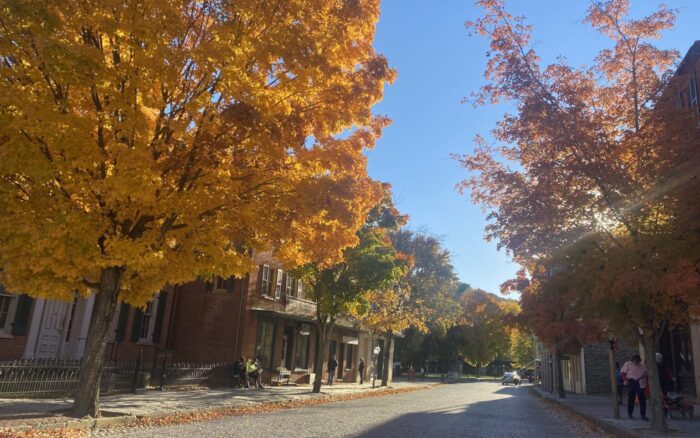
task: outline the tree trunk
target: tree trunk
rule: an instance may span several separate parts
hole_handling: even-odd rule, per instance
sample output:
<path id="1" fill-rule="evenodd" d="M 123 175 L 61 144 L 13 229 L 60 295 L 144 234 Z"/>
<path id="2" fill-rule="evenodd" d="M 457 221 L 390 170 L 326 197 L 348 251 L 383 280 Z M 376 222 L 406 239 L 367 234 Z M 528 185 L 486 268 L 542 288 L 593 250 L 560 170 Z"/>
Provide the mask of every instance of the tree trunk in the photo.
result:
<path id="1" fill-rule="evenodd" d="M 559 348 L 555 348 L 554 353 L 555 369 L 556 383 L 558 395 L 559 398 L 566 398 L 563 381 L 563 377 L 561 359 L 561 352 Z"/>
<path id="2" fill-rule="evenodd" d="M 90 324 L 85 354 L 81 368 L 78 385 L 76 390 L 71 415 L 80 418 L 87 416 L 94 417 L 100 417 L 99 402 L 99 393 L 101 372 L 104 364 L 108 333 L 111 322 L 117 307 L 117 302 L 122 272 L 121 268 L 115 267 L 101 269 L 99 290 L 96 294 Z"/>
<path id="3" fill-rule="evenodd" d="M 381 386 L 388 386 L 388 380 L 389 372 L 391 364 L 391 356 L 390 351 L 392 335 L 390 331 L 385 337 L 384 342 L 384 364 L 383 368 Z"/>
<path id="4" fill-rule="evenodd" d="M 644 330 L 643 339 L 645 358 L 645 363 L 647 370 L 647 385 L 649 385 L 650 393 L 648 401 L 648 409 L 651 414 L 651 426 L 654 431 L 667 432 L 667 426 L 665 417 L 663 413 L 662 393 L 655 354 L 658 350 L 658 337 L 652 330 Z"/>
<path id="5" fill-rule="evenodd" d="M 323 372 L 328 354 L 330 342 L 330 336 L 333 326 L 333 321 L 326 321 L 322 322 L 317 320 L 317 330 L 318 334 L 317 339 L 316 354 L 314 362 L 314 372 L 316 376 L 314 382 L 312 393 L 320 393 L 323 379 Z"/>

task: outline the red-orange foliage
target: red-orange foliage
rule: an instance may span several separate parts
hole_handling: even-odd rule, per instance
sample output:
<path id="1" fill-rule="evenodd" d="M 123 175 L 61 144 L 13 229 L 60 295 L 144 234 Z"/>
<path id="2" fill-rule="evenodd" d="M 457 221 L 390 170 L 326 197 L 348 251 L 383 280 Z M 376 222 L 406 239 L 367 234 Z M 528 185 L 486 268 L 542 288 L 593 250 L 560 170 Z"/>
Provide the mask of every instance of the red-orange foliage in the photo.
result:
<path id="1" fill-rule="evenodd" d="M 563 59 L 543 68 L 536 53 L 529 46 L 531 29 L 522 18 L 508 14 L 501 0 L 482 0 L 477 3 L 486 11 L 485 17 L 468 24 L 474 31 L 491 39 L 491 51 L 486 73 L 488 83 L 475 94 L 475 104 L 505 100 L 515 105 L 514 113 L 505 115 L 493 131 L 494 145 L 478 137 L 473 153 L 458 158 L 473 175 L 458 187 L 471 191 L 473 200 L 488 209 L 487 239 L 496 239 L 524 266 L 555 260 L 575 246 L 580 246 L 580 262 L 568 276 L 586 286 L 575 288 L 600 306 L 617 329 L 636 336 L 645 346 L 650 364 L 660 336 L 667 326 L 687 323 L 700 302 L 700 234 L 698 201 L 700 158 L 700 130 L 696 119 L 676 106 L 672 70 L 678 55 L 676 51 L 658 49 L 651 43 L 674 24 L 676 11 L 664 7 L 640 20 L 627 19 L 628 0 L 593 1 L 585 21 L 610 38 L 613 48 L 600 51 L 591 68 L 574 68 Z M 663 429 L 658 382 L 652 377 L 652 406 L 655 428 Z"/>

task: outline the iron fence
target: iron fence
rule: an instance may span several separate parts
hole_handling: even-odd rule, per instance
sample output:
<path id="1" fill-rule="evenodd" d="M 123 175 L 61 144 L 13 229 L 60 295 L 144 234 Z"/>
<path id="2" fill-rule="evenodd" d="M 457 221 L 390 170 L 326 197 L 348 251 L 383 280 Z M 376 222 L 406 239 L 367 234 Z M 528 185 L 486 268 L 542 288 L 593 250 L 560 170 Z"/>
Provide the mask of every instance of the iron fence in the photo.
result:
<path id="1" fill-rule="evenodd" d="M 21 359 L 23 360 L 0 361 L 0 398 L 58 398 L 71 397 L 77 387 L 82 361 L 76 360 L 44 359 Z M 133 391 L 137 388 L 143 388 L 148 384 L 148 380 L 141 377 L 150 374 L 143 371 L 150 368 L 146 362 L 136 361 L 119 361 L 111 360 L 106 362 L 101 374 L 100 385 L 100 395 Z M 217 368 L 221 368 L 224 364 L 176 363 L 169 363 L 160 369 L 154 370 L 154 378 L 150 381 L 167 387 L 205 385 Z"/>
<path id="2" fill-rule="evenodd" d="M 58 398 L 71 396 L 77 386 L 82 361 L 53 359 L 23 359 L 0 362 L 0 397 L 7 398 Z M 102 371 L 100 389 L 102 394 L 128 390 L 131 386 L 131 378 L 137 363 L 128 361 L 108 361 Z"/>

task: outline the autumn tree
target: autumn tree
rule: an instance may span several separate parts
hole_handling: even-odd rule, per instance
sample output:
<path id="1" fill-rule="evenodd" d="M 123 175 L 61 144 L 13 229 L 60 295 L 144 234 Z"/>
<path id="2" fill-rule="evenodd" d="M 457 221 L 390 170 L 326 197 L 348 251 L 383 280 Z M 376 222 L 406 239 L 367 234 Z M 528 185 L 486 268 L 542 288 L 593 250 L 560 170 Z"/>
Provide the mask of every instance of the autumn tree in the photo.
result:
<path id="1" fill-rule="evenodd" d="M 461 184 L 462 190 L 470 190 L 474 201 L 489 209 L 488 239 L 496 239 L 524 266 L 550 258 L 585 238 L 597 253 L 587 271 L 592 277 L 590 293 L 600 301 L 614 302 L 625 311 L 618 329 L 636 337 L 645 347 L 647 363 L 653 363 L 659 339 L 666 326 L 686 323 L 700 296 L 698 285 L 699 268 L 697 218 L 688 212 L 697 210 L 697 201 L 688 209 L 689 193 L 697 193 L 700 137 L 696 120 L 675 105 L 671 70 L 678 55 L 676 51 L 658 49 L 651 42 L 673 26 L 676 12 L 663 6 L 649 16 L 636 20 L 627 18 L 628 0 L 594 1 L 589 8 L 585 21 L 611 40 L 612 48 L 601 50 L 591 68 L 574 68 L 563 58 L 544 68 L 530 44 L 531 29 L 522 18 L 507 13 L 501 0 L 479 0 L 486 16 L 467 25 L 474 31 L 490 39 L 490 56 L 486 73 L 487 85 L 474 95 L 474 103 L 507 101 L 515 107 L 493 130 L 494 145 L 479 137 L 473 153 L 459 158 L 466 169 L 473 171 L 472 177 Z M 652 428 L 665 430 L 659 382 L 654 367 L 650 367 Z"/>
<path id="2" fill-rule="evenodd" d="M 458 315 L 458 308 L 455 289 L 459 289 L 450 262 L 449 252 L 442 248 L 438 239 L 423 233 L 416 233 L 403 229 L 392 233 L 391 242 L 408 253 L 398 253 L 410 261 L 404 276 L 394 285 L 386 290 L 377 289 L 369 294 L 368 300 L 371 304 L 368 313 L 361 318 L 362 325 L 375 333 L 384 334 L 384 362 L 382 380 L 382 386 L 388 385 L 388 371 L 391 367 L 389 349 L 395 334 L 401 333 L 410 328 L 414 329 L 413 336 L 417 333 L 426 334 L 433 327 L 437 333 L 445 333 L 455 322 Z"/>
<path id="3" fill-rule="evenodd" d="M 292 266 L 311 262 L 328 267 L 342 259 L 344 249 L 358 245 L 357 231 L 383 193 L 378 184 L 367 177 L 364 150 L 371 147 L 387 121 L 371 116 L 370 107 L 382 97 L 383 86 L 396 75 L 372 46 L 379 9 L 379 0 L 258 2 L 213 0 L 172 2 L 163 1 L 37 2 L 16 0 L 0 2 L 0 212 L 0 280 L 9 291 L 52 299 L 72 299 L 74 293 L 97 295 L 72 415 L 99 415 L 98 390 L 108 327 L 120 300 L 141 307 L 167 284 L 185 283 L 199 277 L 243 275 L 252 267 L 248 252 L 272 249 L 277 258 Z"/>
<path id="4" fill-rule="evenodd" d="M 389 237 L 389 232 L 405 224 L 407 217 L 398 212 L 391 201 L 389 186 L 385 186 L 383 199 L 368 214 L 365 223 L 357 233 L 358 244 L 344 250 L 342 261 L 329 266 L 313 263 L 302 266 L 296 270 L 296 276 L 302 278 L 311 291 L 314 300 L 317 304 L 316 311 L 317 344 L 314 371 L 316 375 L 312 392 L 319 393 L 321 388 L 323 371 L 327 360 L 332 331 L 339 318 L 366 315 L 372 305 L 369 299 L 377 296 L 377 290 L 389 294 L 405 274 L 411 260 L 399 254 L 394 248 Z M 392 304 L 393 300 L 387 299 L 375 305 L 385 305 Z"/>
<path id="5" fill-rule="evenodd" d="M 498 358 L 504 358 L 508 356 L 510 348 L 510 336 L 506 320 L 508 315 L 517 311 L 516 306 L 504 306 L 497 297 L 480 289 L 472 289 L 463 294 L 460 301 L 461 313 L 458 323 L 459 331 L 462 337 L 460 353 L 465 357 L 466 362 L 475 367 L 478 375 L 481 375 L 482 368 Z"/>
<path id="6" fill-rule="evenodd" d="M 507 282 L 501 287 L 505 293 L 519 292 L 521 311 L 513 321 L 535 334 L 538 340 L 545 344 L 552 354 L 556 390 L 560 398 L 565 398 L 561 358 L 563 354 L 575 353 L 585 345 L 603 340 L 605 324 L 600 320 L 595 306 L 591 306 L 590 295 L 580 289 L 588 287 L 585 282 L 576 282 L 578 271 L 575 265 L 576 258 L 563 256 L 557 259 L 529 266 L 530 278 L 526 277 L 524 269 L 519 271 L 515 279 Z"/>
<path id="7" fill-rule="evenodd" d="M 532 333 L 529 329 L 516 326 L 511 328 L 508 330 L 510 340 L 509 357 L 514 366 L 521 368 L 528 368 L 533 366 L 534 358 L 534 341 Z"/>
<path id="8" fill-rule="evenodd" d="M 406 276 L 405 282 L 410 292 L 411 307 L 414 314 L 410 326 L 405 330 L 404 337 L 396 339 L 396 356 L 408 361 L 422 364 L 427 360 L 443 360 L 453 356 L 447 339 L 448 331 L 455 323 L 459 315 L 458 293 L 465 288 L 457 280 L 449 252 L 442 245 L 439 239 L 424 232 L 417 232 L 402 228 L 391 235 L 393 246 L 400 252 L 409 256 L 413 263 Z"/>
<path id="9" fill-rule="evenodd" d="M 384 339 L 384 362 L 382 367 L 381 386 L 388 386 L 388 372 L 391 367 L 391 359 L 390 350 L 393 337 L 396 333 L 400 333 L 411 326 L 422 333 L 428 331 L 421 313 L 422 301 L 414 299 L 408 286 L 400 276 L 395 283 L 384 288 L 368 291 L 365 298 L 369 304 L 367 311 L 364 315 L 359 315 L 362 327 L 375 334 L 383 335 Z M 410 263 L 406 263 L 404 270 L 408 270 Z"/>

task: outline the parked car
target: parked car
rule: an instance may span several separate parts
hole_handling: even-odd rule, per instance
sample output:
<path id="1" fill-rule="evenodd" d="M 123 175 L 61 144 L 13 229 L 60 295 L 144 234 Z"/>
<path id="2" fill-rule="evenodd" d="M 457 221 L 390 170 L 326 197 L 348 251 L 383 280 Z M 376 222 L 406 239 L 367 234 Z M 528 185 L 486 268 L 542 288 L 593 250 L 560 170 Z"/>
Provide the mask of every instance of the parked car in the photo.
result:
<path id="1" fill-rule="evenodd" d="M 533 383 L 534 381 L 535 373 L 534 375 L 534 370 L 523 370 L 525 371 L 521 371 L 521 380 L 525 380 L 527 379 L 529 383 Z"/>
<path id="2" fill-rule="evenodd" d="M 520 385 L 521 381 L 521 379 L 517 372 L 505 372 L 502 378 L 502 385 L 510 385 L 508 384 Z"/>

